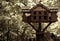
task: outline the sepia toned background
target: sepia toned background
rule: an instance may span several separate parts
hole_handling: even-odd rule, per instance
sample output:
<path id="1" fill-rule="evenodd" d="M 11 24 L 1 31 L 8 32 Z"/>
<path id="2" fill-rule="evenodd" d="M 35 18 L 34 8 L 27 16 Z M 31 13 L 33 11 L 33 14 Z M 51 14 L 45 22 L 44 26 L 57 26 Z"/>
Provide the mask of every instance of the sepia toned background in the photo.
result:
<path id="1" fill-rule="evenodd" d="M 20 38 L 23 40 L 23 38 L 33 38 L 37 36 L 35 34 L 36 32 L 29 24 L 25 23 L 22 21 L 22 17 L 23 13 L 21 13 L 23 7 L 26 6 L 30 8 L 31 8 L 37 4 L 39 3 L 43 4 L 48 7 L 54 6 L 52 7 L 58 7 L 58 12 L 57 13 L 58 19 L 57 17 L 58 21 L 56 22 L 51 24 L 47 30 L 45 31 L 52 33 L 54 33 L 54 35 L 59 36 L 60 36 L 60 0 L 41 0 L 41 3 L 40 0 L 0 0 L 0 36 L 3 35 L 1 36 L 6 37 L 3 39 L 7 40 L 5 39 L 7 37 L 6 32 L 7 34 L 9 30 L 10 31 L 9 34 L 13 36 L 10 37 L 14 37 L 18 38 L 15 36 L 19 36 L 17 35 L 21 36 L 17 39 L 21 39 Z M 47 24 L 49 23 L 42 23 L 42 30 Z M 34 28 L 37 28 L 37 24 L 36 23 L 32 24 L 36 27 Z"/>

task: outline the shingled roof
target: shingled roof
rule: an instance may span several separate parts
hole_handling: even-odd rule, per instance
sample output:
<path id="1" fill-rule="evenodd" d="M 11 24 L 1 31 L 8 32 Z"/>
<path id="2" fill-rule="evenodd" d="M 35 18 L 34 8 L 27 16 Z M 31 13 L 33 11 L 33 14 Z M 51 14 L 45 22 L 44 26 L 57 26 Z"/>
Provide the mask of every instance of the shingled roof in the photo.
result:
<path id="1" fill-rule="evenodd" d="M 57 12 L 58 11 L 58 7 L 48 7 L 51 13 L 52 12 Z"/>
<path id="2" fill-rule="evenodd" d="M 38 7 L 41 7 L 47 10 L 48 11 L 49 11 L 49 7 L 48 9 L 45 5 L 41 4 L 37 4 L 37 5 L 30 9 L 32 10 Z"/>
<path id="3" fill-rule="evenodd" d="M 30 12 L 30 7 L 26 6 L 22 6 L 24 7 L 21 7 L 23 13 L 24 12 Z"/>
<path id="4" fill-rule="evenodd" d="M 37 4 L 37 5 L 31 8 L 27 6 L 23 7 L 22 8 L 22 12 L 30 12 L 34 9 L 40 6 L 41 7 L 45 9 L 49 12 L 57 12 L 58 11 L 58 7 L 48 7 L 42 4 Z"/>

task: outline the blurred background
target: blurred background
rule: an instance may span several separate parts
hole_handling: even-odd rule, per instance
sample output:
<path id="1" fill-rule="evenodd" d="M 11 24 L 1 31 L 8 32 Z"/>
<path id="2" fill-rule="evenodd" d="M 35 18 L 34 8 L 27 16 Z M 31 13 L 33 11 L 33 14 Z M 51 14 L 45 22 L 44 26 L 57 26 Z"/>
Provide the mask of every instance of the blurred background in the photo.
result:
<path id="1" fill-rule="evenodd" d="M 41 3 L 41 4 L 44 4 L 45 6 L 50 7 L 50 6 L 58 7 L 59 9 L 58 9 L 57 16 L 58 16 L 58 18 L 57 17 L 58 21 L 57 22 L 53 23 L 49 26 L 49 28 L 46 30 L 47 32 L 53 33 L 54 35 L 58 37 L 60 36 L 60 0 L 41 0 L 41 2 L 40 2 L 40 0 L 0 0 L 0 41 L 17 41 L 18 40 L 18 41 L 23 41 L 24 39 L 25 41 L 30 41 L 31 40 L 31 41 L 36 40 L 34 38 L 36 38 L 36 35 L 35 34 L 36 34 L 36 31 L 29 24 L 25 23 L 22 21 L 22 15 L 24 14 L 20 12 L 22 11 L 23 6 L 26 6 L 31 8 L 36 5 L 36 4 Z M 42 29 L 49 23 L 42 23 Z M 37 28 L 37 23 L 32 24 L 35 26 L 35 28 Z M 32 40 L 30 38 L 33 38 Z M 49 40 L 49 41 L 51 41 Z M 30 39 L 30 40 L 29 40 Z"/>

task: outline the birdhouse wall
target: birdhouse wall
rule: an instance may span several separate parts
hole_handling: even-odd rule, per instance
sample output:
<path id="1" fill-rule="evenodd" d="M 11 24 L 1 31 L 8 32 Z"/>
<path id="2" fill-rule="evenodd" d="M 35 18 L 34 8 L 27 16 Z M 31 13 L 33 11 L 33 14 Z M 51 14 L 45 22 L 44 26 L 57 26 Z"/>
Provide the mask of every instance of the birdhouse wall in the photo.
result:
<path id="1" fill-rule="evenodd" d="M 51 16 L 51 20 L 53 21 L 57 21 L 57 17 L 56 13 L 52 13 Z"/>
<path id="2" fill-rule="evenodd" d="M 23 20 L 26 22 L 36 22 L 34 23 L 43 22 L 56 22 L 57 21 L 57 17 L 56 13 L 57 13 L 56 9 L 49 9 L 43 5 L 42 4 L 38 5 L 34 7 L 27 11 L 23 11 L 26 13 L 24 14 L 29 13 L 31 14 L 29 16 L 23 15 Z M 29 12 L 28 13 L 28 11 L 29 11 Z"/>

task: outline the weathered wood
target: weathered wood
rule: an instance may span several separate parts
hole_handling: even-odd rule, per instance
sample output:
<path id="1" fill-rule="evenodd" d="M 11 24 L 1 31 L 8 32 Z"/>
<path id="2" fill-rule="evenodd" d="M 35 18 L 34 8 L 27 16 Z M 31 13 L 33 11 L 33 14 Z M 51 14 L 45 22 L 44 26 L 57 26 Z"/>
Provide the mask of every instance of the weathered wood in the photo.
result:
<path id="1" fill-rule="evenodd" d="M 50 7 L 50 8 L 47 7 L 42 4 L 37 4 L 36 6 L 30 9 L 22 9 L 22 13 L 25 13 L 23 14 L 23 20 L 25 22 L 30 22 L 34 23 L 43 22 L 56 22 L 57 20 L 57 15 L 56 14 L 58 10 L 56 9 L 58 8 L 53 7 L 55 8 Z M 27 13 L 28 14 L 32 14 L 29 16 L 24 15 L 25 14 Z"/>
<path id="2" fill-rule="evenodd" d="M 28 23 L 31 27 L 32 25 L 32 28 L 36 31 L 38 30 L 30 23 Z"/>
<path id="3" fill-rule="evenodd" d="M 45 31 L 52 22 L 51 22 L 43 29 L 43 33 Z"/>
<path id="4" fill-rule="evenodd" d="M 56 12 L 57 14 L 57 9 L 55 8 L 50 9 L 42 4 L 37 4 L 37 5 L 29 10 L 27 9 L 25 10 L 24 8 L 22 12 L 24 13 L 23 16 L 23 21 L 27 23 L 32 26 L 32 27 L 36 32 L 36 41 L 54 41 L 49 39 L 52 37 L 49 36 L 48 38 L 47 34 L 44 33 L 46 32 L 44 32 L 50 24 L 57 21 L 57 17 Z M 49 21 L 49 23 L 43 30 L 42 32 L 41 27 L 42 29 L 41 24 L 42 23 L 48 23 Z M 30 23 L 38 23 L 39 25 L 38 24 L 38 29 L 37 29 Z M 28 16 L 24 15 L 27 14 L 26 13 L 31 15 Z M 30 41 L 31 41 L 31 40 L 30 39 Z"/>

